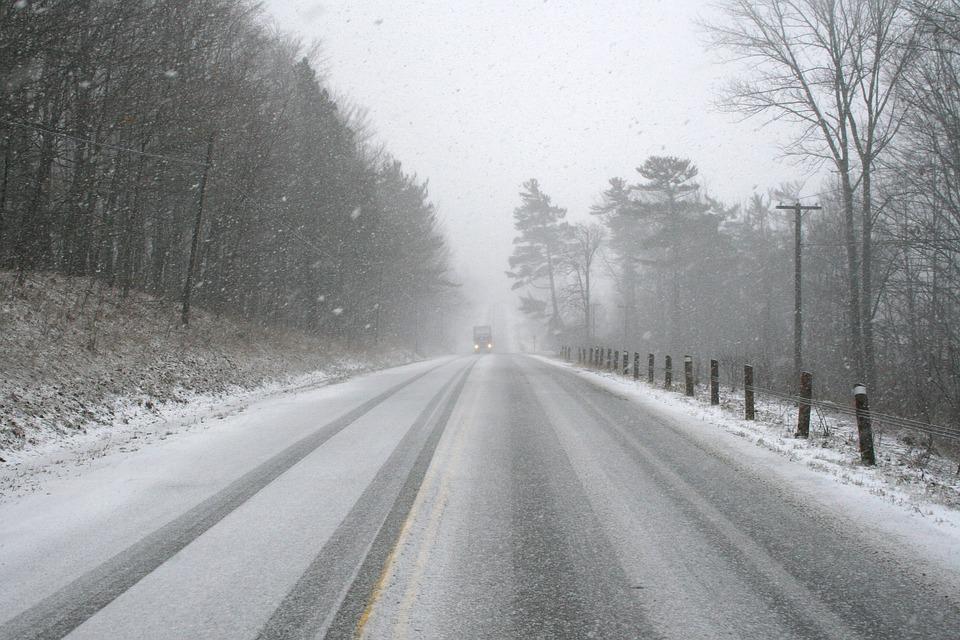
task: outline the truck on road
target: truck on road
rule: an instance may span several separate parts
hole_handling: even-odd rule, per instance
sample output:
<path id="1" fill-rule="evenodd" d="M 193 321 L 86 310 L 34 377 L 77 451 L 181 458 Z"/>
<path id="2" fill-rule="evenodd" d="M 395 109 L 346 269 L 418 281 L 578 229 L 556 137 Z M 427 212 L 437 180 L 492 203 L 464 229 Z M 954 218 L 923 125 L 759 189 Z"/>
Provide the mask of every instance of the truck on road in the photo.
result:
<path id="1" fill-rule="evenodd" d="M 492 352 L 493 346 L 492 332 L 490 325 L 481 325 L 473 327 L 473 341 L 474 353 L 487 353 Z"/>

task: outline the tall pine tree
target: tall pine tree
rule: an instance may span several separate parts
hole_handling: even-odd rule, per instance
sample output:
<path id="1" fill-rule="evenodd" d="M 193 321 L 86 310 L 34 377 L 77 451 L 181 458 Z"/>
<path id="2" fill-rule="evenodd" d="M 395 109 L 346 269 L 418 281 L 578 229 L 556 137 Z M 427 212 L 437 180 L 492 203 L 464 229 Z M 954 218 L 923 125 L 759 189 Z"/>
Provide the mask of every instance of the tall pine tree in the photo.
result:
<path id="1" fill-rule="evenodd" d="M 548 324 L 553 333 L 563 330 L 563 324 L 558 297 L 557 286 L 562 256 L 569 233 L 569 225 L 564 221 L 566 209 L 553 205 L 549 196 L 541 190 L 537 179 L 532 179 L 523 183 L 523 190 L 520 194 L 521 205 L 514 210 L 514 226 L 518 234 L 514 240 L 515 249 L 509 260 L 511 270 L 506 274 L 515 281 L 511 289 L 528 288 L 528 295 L 520 309 L 528 314 L 543 313 L 546 308 L 546 303 L 541 307 L 529 301 L 537 299 L 529 289 L 546 290 L 549 297 L 550 312 Z"/>

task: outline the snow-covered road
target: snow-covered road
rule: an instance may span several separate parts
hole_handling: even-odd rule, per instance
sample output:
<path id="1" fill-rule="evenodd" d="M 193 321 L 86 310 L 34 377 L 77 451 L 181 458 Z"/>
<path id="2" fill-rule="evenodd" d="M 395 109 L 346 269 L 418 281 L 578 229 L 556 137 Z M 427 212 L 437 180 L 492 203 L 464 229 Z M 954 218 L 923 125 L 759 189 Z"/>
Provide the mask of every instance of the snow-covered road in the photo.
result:
<path id="1" fill-rule="evenodd" d="M 41 638 L 603 638 L 957 638 L 960 627 L 955 566 L 935 561 L 956 552 L 928 548 L 937 535 L 918 523 L 917 545 L 829 503 L 850 497 L 816 499 L 784 482 L 758 452 L 740 459 L 721 440 L 730 435 L 699 436 L 704 424 L 683 422 L 656 407 L 622 398 L 562 368 L 521 355 L 437 359 L 360 377 L 342 384 L 266 400 L 203 431 L 185 433 L 130 453 L 115 453 L 77 474 L 47 482 L 42 492 L 0 504 L 0 639 Z"/>

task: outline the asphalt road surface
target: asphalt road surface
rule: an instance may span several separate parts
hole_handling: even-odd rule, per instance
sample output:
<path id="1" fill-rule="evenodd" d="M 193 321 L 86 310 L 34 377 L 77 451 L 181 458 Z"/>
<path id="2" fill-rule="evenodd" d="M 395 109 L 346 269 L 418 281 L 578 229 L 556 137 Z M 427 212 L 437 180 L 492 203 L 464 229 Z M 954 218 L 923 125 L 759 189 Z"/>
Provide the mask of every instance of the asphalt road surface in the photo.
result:
<path id="1" fill-rule="evenodd" d="M 0 639 L 61 638 L 756 638 L 959 638 L 958 597 L 904 556 L 876 544 L 870 531 L 812 503 L 764 473 L 691 436 L 671 419 L 532 357 L 498 354 L 419 363 L 255 406 L 225 426 L 181 437 L 90 468 L 53 486 L 53 491 L 0 506 Z"/>

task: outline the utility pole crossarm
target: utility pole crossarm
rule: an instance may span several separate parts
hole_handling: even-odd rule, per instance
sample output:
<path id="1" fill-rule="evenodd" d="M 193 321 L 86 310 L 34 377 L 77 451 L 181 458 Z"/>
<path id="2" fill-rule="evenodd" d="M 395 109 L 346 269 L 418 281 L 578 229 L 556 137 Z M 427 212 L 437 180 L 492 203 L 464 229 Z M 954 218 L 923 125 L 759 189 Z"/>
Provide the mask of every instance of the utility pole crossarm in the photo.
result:
<path id="1" fill-rule="evenodd" d="M 823 206 L 817 205 L 801 205 L 798 201 L 798 203 L 791 205 L 785 205 L 781 204 L 774 207 L 779 210 L 791 210 L 796 211 L 798 208 L 801 212 L 811 210 L 821 210 Z"/>

